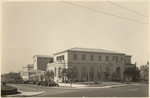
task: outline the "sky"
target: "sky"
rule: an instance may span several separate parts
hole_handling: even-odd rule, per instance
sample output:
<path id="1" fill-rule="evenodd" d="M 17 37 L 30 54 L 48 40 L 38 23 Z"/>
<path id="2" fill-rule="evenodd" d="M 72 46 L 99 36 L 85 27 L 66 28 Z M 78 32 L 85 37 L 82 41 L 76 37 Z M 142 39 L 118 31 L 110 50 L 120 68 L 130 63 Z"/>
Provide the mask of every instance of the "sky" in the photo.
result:
<path id="1" fill-rule="evenodd" d="M 36 1 L 28 2 L 2 2 L 1 15 L 2 26 L 1 41 L 1 73 L 7 73 L 11 71 L 21 71 L 23 66 L 33 63 L 33 55 L 50 55 L 70 48 L 77 47 L 104 49 L 128 54 L 132 56 L 132 61 L 133 65 L 136 61 L 138 67 L 145 64 L 148 60 L 149 48 L 149 25 L 147 24 L 132 21 L 115 17 L 99 12 L 94 11 L 69 4 L 59 1 Z M 107 2 L 108 1 L 77 1 L 79 2 L 72 1 L 68 1 L 79 5 L 108 13 L 122 17 L 143 22 L 148 23 L 148 17 L 144 17 L 149 15 L 148 7 L 148 1 L 112 1 L 115 3 L 122 6 L 142 14 L 140 15 Z"/>

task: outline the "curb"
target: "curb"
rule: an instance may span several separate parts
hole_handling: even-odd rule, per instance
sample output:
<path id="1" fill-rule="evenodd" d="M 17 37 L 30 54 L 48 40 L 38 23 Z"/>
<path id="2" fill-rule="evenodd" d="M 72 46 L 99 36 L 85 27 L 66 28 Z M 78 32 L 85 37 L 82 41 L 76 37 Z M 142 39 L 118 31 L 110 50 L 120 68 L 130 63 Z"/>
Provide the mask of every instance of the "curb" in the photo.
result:
<path id="1" fill-rule="evenodd" d="M 76 87 L 81 89 L 92 88 L 111 88 L 124 86 L 135 85 L 139 85 L 137 84 L 125 84 L 123 85 L 110 85 L 112 86 L 109 85 L 105 86 L 93 87 Z"/>

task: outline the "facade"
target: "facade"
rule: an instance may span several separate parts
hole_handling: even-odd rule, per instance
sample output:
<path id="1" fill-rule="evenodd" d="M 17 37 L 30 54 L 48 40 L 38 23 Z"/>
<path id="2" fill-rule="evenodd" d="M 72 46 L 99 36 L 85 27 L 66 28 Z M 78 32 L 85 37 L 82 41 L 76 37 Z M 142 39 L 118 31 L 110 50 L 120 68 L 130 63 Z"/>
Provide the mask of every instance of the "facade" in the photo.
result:
<path id="1" fill-rule="evenodd" d="M 41 81 L 43 78 L 44 72 L 46 71 L 47 67 L 47 63 L 52 63 L 53 61 L 53 56 L 45 55 L 35 55 L 33 58 L 33 64 L 29 64 L 25 67 L 23 67 L 23 72 L 22 70 L 21 75 L 24 81 L 25 80 L 34 80 Z"/>
<path id="2" fill-rule="evenodd" d="M 29 80 L 29 78 L 31 74 L 29 72 L 33 70 L 33 64 L 28 64 L 27 66 L 23 67 L 23 72 L 22 70 L 21 75 L 23 79 L 24 80 Z"/>
<path id="3" fill-rule="evenodd" d="M 75 73 L 75 76 L 74 81 L 99 81 L 103 80 L 104 81 L 106 80 L 106 76 L 104 75 L 104 71 L 105 73 L 108 69 L 110 72 L 111 73 L 117 71 L 120 75 L 121 80 L 123 80 L 123 73 L 126 67 L 134 66 L 134 64 L 131 64 L 131 56 L 127 55 L 123 53 L 120 53 L 107 50 L 99 49 L 81 48 L 76 48 L 78 47 L 74 48 L 73 48 L 60 52 L 54 54 L 54 62 L 52 63 L 48 63 L 47 66 L 47 70 L 55 71 L 54 72 L 54 81 L 59 82 L 60 82 L 64 81 L 62 77 L 61 76 L 61 70 L 64 68 L 68 69 L 72 69 Z"/>
<path id="4" fill-rule="evenodd" d="M 33 60 L 34 70 L 39 70 L 46 71 L 47 67 L 47 63 L 52 63 L 53 61 L 53 56 L 45 55 L 34 55 Z"/>
<path id="5" fill-rule="evenodd" d="M 129 68 L 130 67 L 135 67 L 136 65 L 136 63 L 134 64 L 131 63 L 131 57 L 133 56 L 129 55 L 125 55 L 125 60 L 124 58 L 125 66 L 124 65 L 125 69 Z"/>

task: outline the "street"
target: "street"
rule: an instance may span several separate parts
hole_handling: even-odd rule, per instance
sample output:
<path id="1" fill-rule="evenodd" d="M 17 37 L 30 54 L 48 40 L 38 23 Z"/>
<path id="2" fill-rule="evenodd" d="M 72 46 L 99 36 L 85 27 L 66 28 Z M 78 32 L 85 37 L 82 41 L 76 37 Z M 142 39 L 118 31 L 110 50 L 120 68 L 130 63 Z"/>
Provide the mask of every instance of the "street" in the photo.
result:
<path id="1" fill-rule="evenodd" d="M 79 88 L 72 88 L 58 87 L 54 88 L 56 87 L 47 87 L 30 85 L 20 84 L 11 84 L 11 86 L 13 86 L 17 88 L 18 88 L 18 90 L 29 92 L 44 91 L 45 93 L 41 95 L 37 95 L 40 97 L 84 97 L 82 96 L 87 97 L 148 97 L 148 84 L 130 85 L 118 87 L 106 88 L 81 88 L 83 89 Z"/>

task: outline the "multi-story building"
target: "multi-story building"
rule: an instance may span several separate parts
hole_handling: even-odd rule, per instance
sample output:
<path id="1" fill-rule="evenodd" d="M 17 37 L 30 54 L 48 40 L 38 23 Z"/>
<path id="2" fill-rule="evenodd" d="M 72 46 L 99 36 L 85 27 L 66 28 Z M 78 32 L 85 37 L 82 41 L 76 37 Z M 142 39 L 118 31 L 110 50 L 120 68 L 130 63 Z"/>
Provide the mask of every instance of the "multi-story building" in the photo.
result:
<path id="1" fill-rule="evenodd" d="M 72 48 L 67 50 L 59 52 L 54 54 L 54 62 L 52 63 L 48 63 L 47 66 L 47 70 L 55 71 L 54 72 L 54 81 L 58 82 L 62 82 L 63 80 L 63 78 L 61 76 L 61 70 L 64 68 L 69 69 L 73 69 L 74 73 L 75 71 L 75 76 L 74 81 L 95 81 L 106 80 L 106 75 L 105 77 L 104 73 L 109 70 L 110 72 L 111 73 L 117 71 L 120 75 L 121 80 L 123 80 L 123 73 L 127 65 L 128 67 L 135 64 L 131 64 L 131 56 L 124 53 L 120 53 L 112 51 L 101 49 L 82 48 Z"/>
<path id="2" fill-rule="evenodd" d="M 25 67 L 23 67 L 23 71 L 21 73 L 22 78 L 25 80 L 34 80 L 41 81 L 42 79 L 42 75 L 43 77 L 45 70 L 46 72 L 47 67 L 47 63 L 52 63 L 53 61 L 53 56 L 45 55 L 34 55 L 33 60 L 33 64 L 29 64 Z"/>

